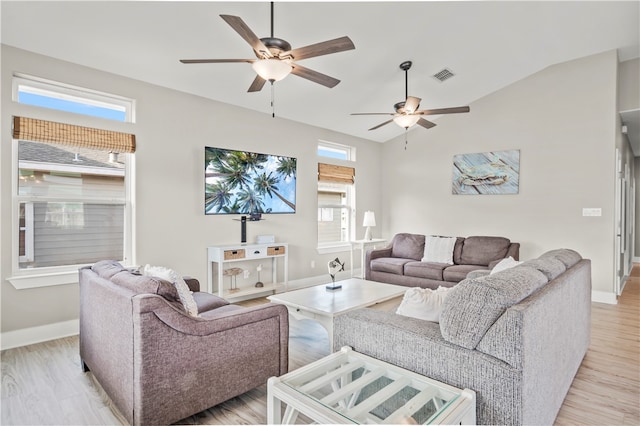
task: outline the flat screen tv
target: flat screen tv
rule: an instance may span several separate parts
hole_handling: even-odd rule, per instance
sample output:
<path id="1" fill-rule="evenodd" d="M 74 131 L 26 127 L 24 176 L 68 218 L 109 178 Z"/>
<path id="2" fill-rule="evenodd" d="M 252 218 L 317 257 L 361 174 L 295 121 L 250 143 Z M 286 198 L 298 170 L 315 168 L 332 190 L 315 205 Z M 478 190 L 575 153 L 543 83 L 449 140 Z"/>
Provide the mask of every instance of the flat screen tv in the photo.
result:
<path id="1" fill-rule="evenodd" d="M 234 214 L 249 215 L 253 218 L 258 217 L 262 214 L 295 213 L 296 207 L 296 158 L 290 157 L 210 147 L 205 147 L 205 215 Z"/>

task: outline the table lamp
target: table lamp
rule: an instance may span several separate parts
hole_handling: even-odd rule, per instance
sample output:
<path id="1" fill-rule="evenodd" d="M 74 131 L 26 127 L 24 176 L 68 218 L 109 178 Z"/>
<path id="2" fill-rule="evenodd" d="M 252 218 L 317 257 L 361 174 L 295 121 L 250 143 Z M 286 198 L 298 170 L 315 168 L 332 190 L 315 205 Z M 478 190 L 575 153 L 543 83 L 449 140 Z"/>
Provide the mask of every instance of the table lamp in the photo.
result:
<path id="1" fill-rule="evenodd" d="M 375 217 L 375 215 L 373 211 L 366 211 L 364 214 L 363 226 L 367 228 L 365 233 L 364 240 L 370 240 L 372 239 L 371 228 L 376 226 Z"/>

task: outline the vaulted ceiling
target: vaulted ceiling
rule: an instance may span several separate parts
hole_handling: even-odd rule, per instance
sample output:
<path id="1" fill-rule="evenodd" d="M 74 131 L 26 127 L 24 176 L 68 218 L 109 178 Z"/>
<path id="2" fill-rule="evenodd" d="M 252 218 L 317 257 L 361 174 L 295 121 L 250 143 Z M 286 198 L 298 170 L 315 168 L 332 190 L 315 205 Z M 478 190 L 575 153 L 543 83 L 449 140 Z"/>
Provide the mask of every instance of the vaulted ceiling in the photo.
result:
<path id="1" fill-rule="evenodd" d="M 570 1 L 378 2 L 279 2 L 275 4 L 274 35 L 291 43 L 293 48 L 348 35 L 357 47 L 353 50 L 304 60 L 300 64 L 339 79 L 341 83 L 331 89 L 292 75 L 274 84 L 275 112 L 277 116 L 380 142 L 386 141 L 403 133 L 403 129 L 393 123 L 373 131 L 366 130 L 386 119 L 378 116 L 350 116 L 352 112 L 393 112 L 394 103 L 404 100 L 404 74 L 398 65 L 405 60 L 414 61 L 409 76 L 409 95 L 422 98 L 421 109 L 465 105 L 551 65 L 617 48 L 621 62 L 639 57 L 639 1 Z M 186 65 L 178 61 L 183 58 L 253 58 L 251 47 L 218 15 L 238 15 L 260 37 L 270 36 L 269 2 L 186 2 L 81 1 L 65 2 L 1 1 L 1 43 L 79 64 L 270 114 L 271 92 L 267 84 L 258 94 L 246 92 L 255 75 L 250 65 L 245 63 Z M 445 67 L 456 75 L 442 83 L 432 76 Z"/>

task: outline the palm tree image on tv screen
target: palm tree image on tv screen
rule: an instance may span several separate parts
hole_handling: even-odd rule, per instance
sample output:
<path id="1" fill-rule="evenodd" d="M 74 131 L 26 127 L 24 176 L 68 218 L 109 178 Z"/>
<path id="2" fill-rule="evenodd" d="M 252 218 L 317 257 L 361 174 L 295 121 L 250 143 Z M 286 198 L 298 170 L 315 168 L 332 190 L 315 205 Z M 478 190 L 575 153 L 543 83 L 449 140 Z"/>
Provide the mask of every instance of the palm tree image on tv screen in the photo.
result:
<path id="1" fill-rule="evenodd" d="M 205 147 L 205 215 L 223 214 L 295 213 L 296 204 L 296 158 L 217 148 Z"/>

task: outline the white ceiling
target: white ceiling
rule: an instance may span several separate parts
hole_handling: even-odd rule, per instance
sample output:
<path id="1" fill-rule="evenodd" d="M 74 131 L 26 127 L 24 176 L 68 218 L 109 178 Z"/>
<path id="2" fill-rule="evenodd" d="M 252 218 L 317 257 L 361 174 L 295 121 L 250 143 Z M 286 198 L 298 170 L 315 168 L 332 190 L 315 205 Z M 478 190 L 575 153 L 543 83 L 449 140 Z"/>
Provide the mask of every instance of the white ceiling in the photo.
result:
<path id="1" fill-rule="evenodd" d="M 292 75 L 275 84 L 275 111 L 277 116 L 381 142 L 402 134 L 404 130 L 392 123 L 372 132 L 367 129 L 386 120 L 384 116 L 349 116 L 353 112 L 393 112 L 393 104 L 404 99 L 404 73 L 397 66 L 406 59 L 414 62 L 409 74 L 409 95 L 422 98 L 421 109 L 427 109 L 465 105 L 550 65 L 617 48 L 621 61 L 639 57 L 639 1 L 567 1 L 381 2 L 276 2 L 275 7 L 275 36 L 287 40 L 294 48 L 347 35 L 356 45 L 355 50 L 299 61 L 302 65 L 342 80 L 335 88 L 330 89 Z M 5 44 L 166 87 L 271 114 L 269 84 L 260 93 L 246 93 L 255 75 L 247 63 L 186 65 L 177 60 L 185 58 L 254 58 L 252 48 L 218 16 L 224 14 L 240 16 L 259 37 L 270 36 L 269 2 L 175 2 L 89 1 L 61 2 L 1 1 L 1 41 Z M 457 74 L 442 84 L 431 76 L 445 67 Z"/>

